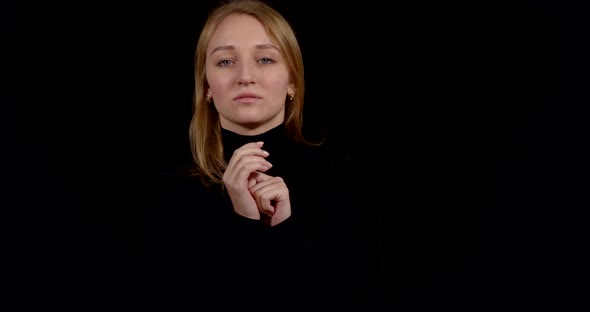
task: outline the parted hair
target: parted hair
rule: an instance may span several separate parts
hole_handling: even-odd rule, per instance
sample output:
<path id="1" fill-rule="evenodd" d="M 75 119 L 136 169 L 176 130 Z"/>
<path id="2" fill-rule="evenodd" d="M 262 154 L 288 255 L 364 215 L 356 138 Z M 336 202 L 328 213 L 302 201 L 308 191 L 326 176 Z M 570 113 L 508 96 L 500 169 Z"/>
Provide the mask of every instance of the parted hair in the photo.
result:
<path id="1" fill-rule="evenodd" d="M 269 37 L 277 46 L 286 63 L 290 79 L 294 86 L 294 96 L 291 100 L 285 95 L 286 106 L 285 111 L 284 125 L 288 139 L 306 144 L 313 144 L 304 137 L 302 130 L 302 119 L 304 92 L 304 68 L 301 50 L 294 31 L 288 21 L 275 9 L 265 2 L 257 0 L 230 0 L 222 2 L 209 13 L 198 39 L 195 54 L 194 63 L 195 87 L 193 99 L 193 113 L 189 129 L 189 135 L 190 147 L 195 166 L 191 170 L 191 175 L 198 175 L 203 183 L 210 186 L 215 185 L 223 186 L 222 177 L 227 164 L 224 155 L 219 115 L 213 103 L 207 101 L 206 94 L 208 86 L 205 73 L 206 55 L 207 47 L 219 23 L 228 15 L 237 13 L 249 15 L 257 19 L 264 27 Z"/>

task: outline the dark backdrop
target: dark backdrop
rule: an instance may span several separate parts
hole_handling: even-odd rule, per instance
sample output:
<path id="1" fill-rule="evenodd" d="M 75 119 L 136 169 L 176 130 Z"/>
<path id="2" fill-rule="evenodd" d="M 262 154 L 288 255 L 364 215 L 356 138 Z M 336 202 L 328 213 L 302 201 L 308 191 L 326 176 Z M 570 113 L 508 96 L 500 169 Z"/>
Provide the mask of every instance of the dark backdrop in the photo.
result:
<path id="1" fill-rule="evenodd" d="M 332 148 L 357 156 L 382 184 L 372 195 L 382 198 L 384 224 L 384 294 L 392 305 L 400 298 L 413 304 L 505 311 L 549 307 L 572 311 L 581 306 L 582 289 L 572 285 L 583 282 L 582 247 L 588 245 L 585 223 L 578 211 L 588 205 L 583 193 L 587 188 L 587 124 L 584 109 L 588 82 L 587 9 L 576 3 L 543 1 L 438 1 L 403 4 L 372 1 L 347 4 L 293 1 L 271 1 L 291 21 L 300 40 L 306 66 L 306 130 L 325 132 Z M 87 311 L 125 303 L 136 294 L 129 271 L 141 253 L 140 214 L 146 202 L 145 188 L 157 173 L 190 162 L 187 137 L 193 82 L 192 61 L 197 34 L 213 1 L 163 1 L 151 2 L 109 2 L 10 4 L 2 20 L 6 71 L 3 99 L 6 167 L 5 208 L 6 254 L 13 260 L 7 268 L 10 294 L 21 305 L 57 306 Z"/>

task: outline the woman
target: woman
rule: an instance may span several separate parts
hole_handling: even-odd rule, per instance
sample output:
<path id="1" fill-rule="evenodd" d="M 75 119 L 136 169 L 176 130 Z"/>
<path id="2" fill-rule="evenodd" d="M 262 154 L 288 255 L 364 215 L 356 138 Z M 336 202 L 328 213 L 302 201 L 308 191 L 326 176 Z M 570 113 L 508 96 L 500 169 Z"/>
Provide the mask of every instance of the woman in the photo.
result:
<path id="1" fill-rule="evenodd" d="M 287 21 L 273 8 L 263 2 L 246 0 L 223 3 L 211 13 L 203 28 L 196 47 L 194 113 L 190 127 L 190 141 L 195 165 L 189 174 L 168 178 L 159 185 L 159 204 L 152 210 L 147 224 L 150 241 L 151 260 L 149 270 L 150 306 L 160 310 L 221 310 L 225 309 L 288 311 L 318 307 L 335 308 L 356 305 L 365 308 L 377 305 L 377 278 L 381 268 L 378 231 L 379 218 L 371 186 L 353 157 L 330 152 L 319 142 L 308 141 L 303 135 L 302 120 L 304 93 L 304 73 L 302 56 L 295 34 Z"/>

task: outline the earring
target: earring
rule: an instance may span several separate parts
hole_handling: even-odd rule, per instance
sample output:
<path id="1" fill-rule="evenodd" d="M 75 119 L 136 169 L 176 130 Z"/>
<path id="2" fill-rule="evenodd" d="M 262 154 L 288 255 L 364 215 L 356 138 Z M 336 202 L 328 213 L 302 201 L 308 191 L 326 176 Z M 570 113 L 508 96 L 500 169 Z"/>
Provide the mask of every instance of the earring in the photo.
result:
<path id="1" fill-rule="evenodd" d="M 209 104 L 212 100 L 210 94 L 207 94 L 206 96 L 206 100 Z"/>
<path id="2" fill-rule="evenodd" d="M 290 101 L 292 101 L 294 97 L 294 92 L 290 92 L 288 95 Z"/>

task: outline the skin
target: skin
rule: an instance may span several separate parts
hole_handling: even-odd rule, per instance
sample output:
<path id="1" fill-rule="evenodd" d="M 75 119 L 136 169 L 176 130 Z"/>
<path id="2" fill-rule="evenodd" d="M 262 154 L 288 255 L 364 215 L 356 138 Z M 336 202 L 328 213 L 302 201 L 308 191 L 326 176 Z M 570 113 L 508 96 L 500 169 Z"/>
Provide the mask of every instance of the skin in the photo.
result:
<path id="1" fill-rule="evenodd" d="M 253 17 L 242 14 L 233 14 L 224 18 L 215 31 L 207 47 L 206 76 L 209 87 L 207 93 L 212 100 L 219 114 L 220 122 L 223 128 L 242 135 L 254 135 L 263 133 L 283 123 L 286 97 L 294 91 L 290 79 L 288 71 L 280 52 L 266 33 L 261 23 Z M 265 159 L 269 154 L 262 149 L 264 142 L 251 142 L 235 150 L 223 175 L 223 180 L 233 205 L 235 212 L 245 217 L 262 221 L 272 226 L 279 224 L 291 216 L 291 208 L 288 189 L 282 178 L 264 174 L 273 165 Z"/>
<path id="2" fill-rule="evenodd" d="M 284 120 L 285 102 L 287 94 L 293 92 L 293 86 L 290 81 L 289 74 L 280 52 L 267 35 L 261 23 L 253 17 L 242 14 L 233 14 L 226 17 L 217 27 L 207 47 L 207 56 L 205 74 L 209 86 L 207 94 L 211 97 L 220 117 L 221 126 L 226 129 L 242 135 L 254 135 L 262 133 L 281 124 Z"/>

